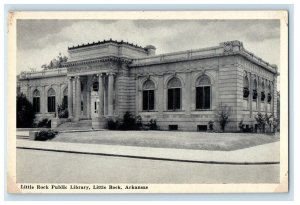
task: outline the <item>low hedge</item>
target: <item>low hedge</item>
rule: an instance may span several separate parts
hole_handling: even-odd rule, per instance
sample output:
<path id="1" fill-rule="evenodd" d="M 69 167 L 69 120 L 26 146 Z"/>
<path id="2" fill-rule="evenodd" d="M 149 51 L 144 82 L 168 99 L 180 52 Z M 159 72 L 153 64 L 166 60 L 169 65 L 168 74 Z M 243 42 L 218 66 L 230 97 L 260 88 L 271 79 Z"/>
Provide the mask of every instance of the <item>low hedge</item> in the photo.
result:
<path id="1" fill-rule="evenodd" d="M 45 141 L 53 139 L 58 133 L 58 131 L 54 130 L 50 130 L 50 129 L 48 130 L 43 130 L 36 132 L 35 137 L 35 139 L 33 140 L 40 141 Z"/>

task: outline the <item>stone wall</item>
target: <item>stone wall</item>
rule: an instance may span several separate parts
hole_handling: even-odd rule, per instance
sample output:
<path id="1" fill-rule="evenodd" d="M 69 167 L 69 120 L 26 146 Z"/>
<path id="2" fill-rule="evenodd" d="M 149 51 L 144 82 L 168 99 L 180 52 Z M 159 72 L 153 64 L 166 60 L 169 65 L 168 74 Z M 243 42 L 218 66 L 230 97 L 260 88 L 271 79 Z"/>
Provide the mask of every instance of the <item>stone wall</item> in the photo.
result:
<path id="1" fill-rule="evenodd" d="M 239 101 L 241 105 L 237 115 L 237 121 L 243 121 L 244 124 L 255 127 L 256 122 L 255 117 L 259 112 L 263 114 L 267 113 L 268 115 L 273 114 L 276 118 L 277 90 L 277 75 L 241 57 L 237 57 L 237 64 L 238 76 L 237 87 L 239 88 L 238 92 L 241 93 L 237 96 L 238 103 Z M 246 75 L 249 80 L 249 84 L 250 92 L 248 102 L 248 107 L 243 106 L 243 82 Z M 256 103 L 252 99 L 252 94 L 254 79 L 258 82 L 257 89 L 258 91 L 257 104 L 256 108 L 253 104 Z M 271 83 L 271 89 L 272 99 L 270 104 L 267 103 L 267 93 L 268 95 L 267 86 Z M 264 89 L 266 96 L 265 102 L 261 102 L 261 93 L 262 89 L 260 85 L 264 81 Z M 267 108 L 270 107 L 270 110 Z"/>

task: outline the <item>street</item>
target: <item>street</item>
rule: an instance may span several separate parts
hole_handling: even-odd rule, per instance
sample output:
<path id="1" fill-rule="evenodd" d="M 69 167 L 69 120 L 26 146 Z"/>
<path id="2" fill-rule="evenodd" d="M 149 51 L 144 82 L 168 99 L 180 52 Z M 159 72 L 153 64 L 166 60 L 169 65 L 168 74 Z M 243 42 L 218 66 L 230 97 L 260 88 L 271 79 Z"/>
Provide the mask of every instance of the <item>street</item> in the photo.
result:
<path id="1" fill-rule="evenodd" d="M 20 183 L 173 183 L 171 184 L 190 183 L 278 183 L 279 179 L 279 164 L 263 165 L 241 165 L 209 164 L 155 160 L 105 156 L 83 154 L 65 153 L 48 151 L 17 149 L 17 182 Z"/>

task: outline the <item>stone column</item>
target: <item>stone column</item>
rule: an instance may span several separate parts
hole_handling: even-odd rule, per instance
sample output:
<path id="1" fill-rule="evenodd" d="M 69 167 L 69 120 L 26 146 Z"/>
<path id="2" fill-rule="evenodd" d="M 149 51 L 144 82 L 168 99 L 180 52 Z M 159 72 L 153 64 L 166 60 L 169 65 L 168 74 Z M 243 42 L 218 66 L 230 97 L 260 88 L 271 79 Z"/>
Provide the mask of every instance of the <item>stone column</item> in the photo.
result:
<path id="1" fill-rule="evenodd" d="M 68 79 L 68 108 L 69 118 L 72 119 L 73 117 L 73 88 L 72 79 L 70 76 Z"/>
<path id="2" fill-rule="evenodd" d="M 98 75 L 99 87 L 99 107 L 98 112 L 99 118 L 103 117 L 104 113 L 104 88 L 103 79 L 103 75 L 102 73 Z"/>
<path id="3" fill-rule="evenodd" d="M 250 110 L 250 118 L 252 118 L 252 107 L 253 95 L 253 91 L 252 89 L 253 85 L 252 81 L 253 81 L 251 73 L 249 73 L 249 104 L 250 108 L 249 106 Z"/>
<path id="4" fill-rule="evenodd" d="M 257 81 L 257 85 L 258 83 L 257 88 L 257 94 L 258 92 L 257 101 L 257 108 L 258 112 L 261 112 L 261 107 L 260 109 L 261 105 L 261 79 L 258 75 Z"/>
<path id="5" fill-rule="evenodd" d="M 113 87 L 114 83 L 114 73 L 109 73 L 108 80 L 108 114 L 109 116 L 113 116 L 113 101 L 114 91 Z"/>
<path id="6" fill-rule="evenodd" d="M 60 89 L 61 91 L 61 86 L 60 82 L 57 86 L 57 89 L 55 99 L 56 100 L 55 105 L 55 114 L 56 118 L 60 118 L 58 116 L 58 105 L 62 104 L 60 102 L 61 94 Z"/>
<path id="7" fill-rule="evenodd" d="M 157 94 L 156 99 L 157 97 L 157 109 L 159 117 L 162 117 L 163 116 L 164 106 L 164 80 L 163 75 L 160 75 L 158 78 L 158 83 Z"/>
<path id="8" fill-rule="evenodd" d="M 76 78 L 75 76 L 76 82 L 76 90 L 75 99 L 76 97 L 75 102 L 76 102 L 75 105 L 76 103 L 75 114 L 75 120 L 78 121 L 79 121 L 81 110 L 81 85 L 80 78 L 78 75 Z"/>
<path id="9" fill-rule="evenodd" d="M 91 102 L 91 89 L 89 86 L 87 89 L 87 104 L 86 102 L 87 106 L 87 118 L 90 119 L 91 117 L 91 104 L 90 106 Z"/>
<path id="10" fill-rule="evenodd" d="M 268 101 L 267 103 L 268 91 L 268 82 L 265 78 L 264 83 L 265 96 L 264 105 L 264 112 L 267 113 L 267 107 Z"/>
<path id="11" fill-rule="evenodd" d="M 183 106 L 185 110 L 185 114 L 188 115 L 192 114 L 191 113 L 191 94 L 192 96 L 191 89 L 191 72 L 186 72 L 185 75 L 185 79 L 186 83 L 185 84 L 185 88 L 182 89 L 186 91 L 184 92 L 183 93 Z"/>
<path id="12" fill-rule="evenodd" d="M 277 118 L 277 98 L 278 100 L 277 91 L 277 76 L 274 76 L 273 92 L 273 109 L 274 117 Z"/>
<path id="13" fill-rule="evenodd" d="M 47 112 L 46 105 L 47 101 L 47 97 L 45 91 L 45 85 L 44 85 L 41 87 L 42 91 L 40 101 L 41 104 L 40 105 L 41 112 L 43 115 Z"/>

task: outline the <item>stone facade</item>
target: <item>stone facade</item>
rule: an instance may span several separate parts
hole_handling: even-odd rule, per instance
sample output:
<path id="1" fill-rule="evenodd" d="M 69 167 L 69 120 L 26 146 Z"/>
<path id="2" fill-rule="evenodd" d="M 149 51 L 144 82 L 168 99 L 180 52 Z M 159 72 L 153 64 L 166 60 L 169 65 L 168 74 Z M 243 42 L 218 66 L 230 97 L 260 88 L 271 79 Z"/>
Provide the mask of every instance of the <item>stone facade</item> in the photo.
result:
<path id="1" fill-rule="evenodd" d="M 277 67 L 268 63 L 246 50 L 240 41 L 224 42 L 215 47 L 171 53 L 159 55 L 155 55 L 155 46 L 142 47 L 124 42 L 109 40 L 84 45 L 80 45 L 68 48 L 69 56 L 68 62 L 61 68 L 31 73 L 25 73 L 17 77 L 20 92 L 24 93 L 32 103 L 34 91 L 38 90 L 40 94 L 40 111 L 36 115 L 38 119 L 45 118 L 53 118 L 57 116 L 57 105 L 55 112 L 48 112 L 49 89 L 53 88 L 55 92 L 55 98 L 56 104 L 61 104 L 65 95 L 68 99 L 69 118 L 73 121 L 85 119 L 91 119 L 94 127 L 105 127 L 108 118 L 120 118 L 128 111 L 136 115 L 140 115 L 145 123 L 152 119 L 156 119 L 159 127 L 164 130 L 175 129 L 189 131 L 206 130 L 209 121 L 213 121 L 215 129 L 219 130 L 216 115 L 221 105 L 231 107 L 230 122 L 226 128 L 227 130 L 236 131 L 241 120 L 250 127 L 255 125 L 255 117 L 258 112 L 273 114 L 276 118 L 277 96 Z"/>

